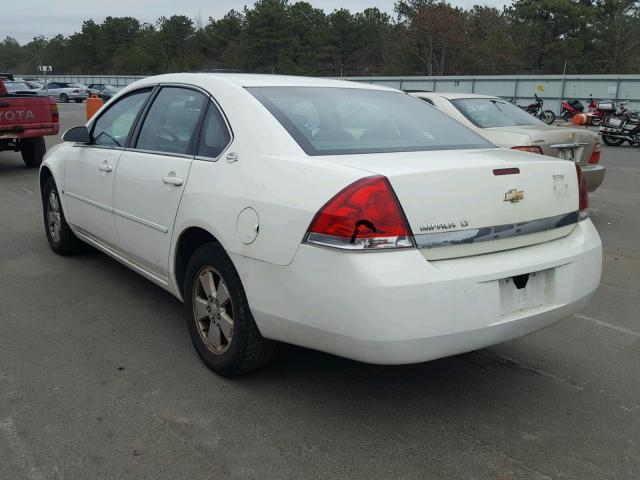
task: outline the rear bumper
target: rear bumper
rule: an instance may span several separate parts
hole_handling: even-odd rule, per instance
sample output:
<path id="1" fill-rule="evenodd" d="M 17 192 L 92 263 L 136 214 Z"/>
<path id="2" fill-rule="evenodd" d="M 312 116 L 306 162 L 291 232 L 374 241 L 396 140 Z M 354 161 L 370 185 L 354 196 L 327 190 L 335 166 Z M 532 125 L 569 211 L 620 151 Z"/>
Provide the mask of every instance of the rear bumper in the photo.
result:
<path id="1" fill-rule="evenodd" d="M 591 164 L 587 165 L 581 165 L 588 191 L 591 192 L 596 190 L 602 183 L 604 179 L 605 175 L 605 167 L 601 165 L 596 164 L 592 165 Z"/>
<path id="2" fill-rule="evenodd" d="M 368 253 L 346 253 L 302 244 L 292 264 L 283 267 L 238 256 L 231 256 L 239 271 L 256 323 L 265 337 L 303 346 L 366 362 L 384 364 L 416 363 L 486 347 L 525 335 L 548 326 L 580 310 L 599 284 L 602 260 L 601 240 L 589 219 L 579 223 L 571 234 L 561 239 L 529 247 L 471 257 L 427 262 L 418 250 Z M 505 311 L 503 279 L 526 273 L 544 272 L 545 301 L 536 307 Z"/>
<path id="3" fill-rule="evenodd" d="M 42 125 L 29 125 L 29 127 L 21 131 L 11 130 L 0 130 L 0 140 L 12 140 L 26 138 L 33 138 L 53 135 L 57 135 L 59 131 L 59 124 L 46 124 Z"/>
<path id="4" fill-rule="evenodd" d="M 72 93 L 68 94 L 69 99 L 73 100 L 80 99 L 85 100 L 87 99 L 89 95 L 86 93 L 81 94 L 79 93 L 77 94 Z"/>

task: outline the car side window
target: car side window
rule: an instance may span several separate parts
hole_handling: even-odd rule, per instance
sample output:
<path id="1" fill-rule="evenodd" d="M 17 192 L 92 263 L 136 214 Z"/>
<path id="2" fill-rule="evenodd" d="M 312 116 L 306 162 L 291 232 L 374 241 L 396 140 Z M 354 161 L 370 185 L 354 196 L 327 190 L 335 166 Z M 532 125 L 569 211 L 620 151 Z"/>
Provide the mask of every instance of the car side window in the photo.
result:
<path id="1" fill-rule="evenodd" d="M 205 107 L 207 99 L 204 94 L 190 89 L 178 87 L 164 87 L 157 95 L 143 122 L 135 148 L 142 150 L 174 154 L 192 154 L 197 133 L 197 128 L 201 114 Z"/>
<path id="2" fill-rule="evenodd" d="M 231 140 L 231 135 L 223 117 L 216 105 L 211 101 L 209 105 L 201 134 L 197 155 L 202 157 L 215 158 L 219 157 Z"/>
<path id="3" fill-rule="evenodd" d="M 95 145 L 113 147 L 124 147 L 136 117 L 147 99 L 151 91 L 149 88 L 141 91 L 137 91 L 123 98 L 114 104 L 99 117 L 94 123 L 91 132 L 91 143 Z"/>

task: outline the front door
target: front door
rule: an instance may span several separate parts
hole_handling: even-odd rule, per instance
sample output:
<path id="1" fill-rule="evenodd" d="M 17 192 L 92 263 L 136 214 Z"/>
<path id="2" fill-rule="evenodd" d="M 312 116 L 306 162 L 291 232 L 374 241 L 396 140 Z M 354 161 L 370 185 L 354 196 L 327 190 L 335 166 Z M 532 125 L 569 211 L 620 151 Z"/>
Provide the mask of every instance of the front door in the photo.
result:
<path id="1" fill-rule="evenodd" d="M 101 114 L 91 127 L 91 143 L 87 145 L 75 145 L 66 161 L 65 176 L 65 188 L 64 192 L 67 208 L 67 220 L 86 234 L 107 245 L 114 246 L 118 243 L 113 212 L 114 178 L 120 159 L 136 118 L 150 94 L 150 88 L 125 96 Z"/>
<path id="2" fill-rule="evenodd" d="M 121 249 L 123 254 L 162 280 L 166 280 L 168 275 L 168 259 L 175 218 L 192 163 L 202 116 L 207 100 L 204 94 L 188 88 L 167 86 L 160 89 L 143 121 L 133 147 L 122 154 L 116 174 L 114 202 L 115 221 Z"/>

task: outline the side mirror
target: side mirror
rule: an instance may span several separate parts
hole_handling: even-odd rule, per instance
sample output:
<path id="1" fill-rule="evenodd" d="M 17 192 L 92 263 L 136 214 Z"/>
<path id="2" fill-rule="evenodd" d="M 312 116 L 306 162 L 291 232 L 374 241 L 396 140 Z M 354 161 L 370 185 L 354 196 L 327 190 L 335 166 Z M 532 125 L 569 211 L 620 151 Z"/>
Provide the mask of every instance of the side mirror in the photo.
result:
<path id="1" fill-rule="evenodd" d="M 90 136 L 89 131 L 86 126 L 78 126 L 70 129 L 65 132 L 62 138 L 63 141 L 84 144 L 90 144 Z"/>

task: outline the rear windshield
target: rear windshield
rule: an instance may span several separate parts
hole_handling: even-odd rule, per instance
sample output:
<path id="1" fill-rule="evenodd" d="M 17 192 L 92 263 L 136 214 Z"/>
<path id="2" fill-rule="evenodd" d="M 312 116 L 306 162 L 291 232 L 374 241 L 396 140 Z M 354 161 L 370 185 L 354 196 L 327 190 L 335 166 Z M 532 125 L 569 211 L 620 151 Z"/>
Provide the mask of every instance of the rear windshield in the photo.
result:
<path id="1" fill-rule="evenodd" d="M 27 84 L 22 82 L 5 81 L 4 83 L 5 87 L 8 92 L 25 91 L 27 91 L 31 90 Z"/>
<path id="2" fill-rule="evenodd" d="M 484 148 L 493 148 L 492 144 L 435 108 L 411 96 L 400 92 L 351 88 L 315 87 L 254 87 L 248 89 L 277 119 L 308 155 L 328 155 Z"/>
<path id="3" fill-rule="evenodd" d="M 501 99 L 485 98 L 452 99 L 451 101 L 458 110 L 474 124 L 481 128 L 512 126 L 540 125 L 542 122 L 519 107 L 507 101 Z"/>

